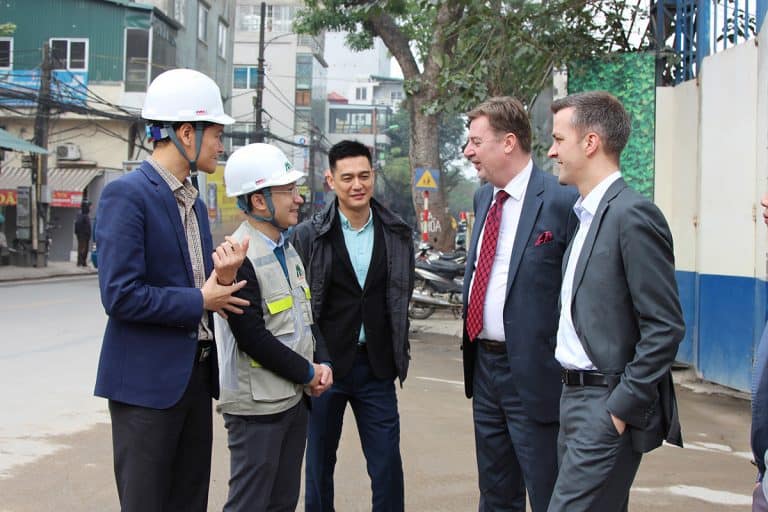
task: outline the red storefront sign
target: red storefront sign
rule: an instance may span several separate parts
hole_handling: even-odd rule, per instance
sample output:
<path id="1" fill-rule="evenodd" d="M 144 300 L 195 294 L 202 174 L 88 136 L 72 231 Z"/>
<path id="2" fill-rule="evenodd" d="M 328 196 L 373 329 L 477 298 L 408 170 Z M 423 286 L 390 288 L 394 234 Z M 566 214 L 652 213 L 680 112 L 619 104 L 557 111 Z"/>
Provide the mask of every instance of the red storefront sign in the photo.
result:
<path id="1" fill-rule="evenodd" d="M 69 191 L 53 191 L 51 198 L 51 207 L 79 208 L 82 202 L 83 196 L 83 192 Z M 17 206 L 17 190 L 0 190 L 0 206 Z"/>
<path id="2" fill-rule="evenodd" d="M 0 206 L 17 206 L 17 192 L 14 188 L 14 190 L 0 190 Z"/>
<path id="3" fill-rule="evenodd" d="M 82 202 L 83 194 L 82 192 L 68 191 L 53 191 L 51 198 L 51 207 L 79 208 Z"/>

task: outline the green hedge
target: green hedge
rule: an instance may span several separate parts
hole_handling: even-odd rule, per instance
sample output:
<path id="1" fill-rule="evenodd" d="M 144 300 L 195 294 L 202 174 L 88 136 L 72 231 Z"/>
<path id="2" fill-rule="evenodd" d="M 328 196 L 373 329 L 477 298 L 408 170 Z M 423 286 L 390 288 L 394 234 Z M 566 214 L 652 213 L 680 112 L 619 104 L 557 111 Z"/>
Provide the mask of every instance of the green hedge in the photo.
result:
<path id="1" fill-rule="evenodd" d="M 568 93 L 574 93 L 595 90 L 605 90 L 613 94 L 621 100 L 632 119 L 632 133 L 621 159 L 621 168 L 623 176 L 632 187 L 649 198 L 653 200 L 654 186 L 655 93 L 655 63 L 653 53 L 617 53 L 605 58 L 579 62 L 568 66 Z"/>

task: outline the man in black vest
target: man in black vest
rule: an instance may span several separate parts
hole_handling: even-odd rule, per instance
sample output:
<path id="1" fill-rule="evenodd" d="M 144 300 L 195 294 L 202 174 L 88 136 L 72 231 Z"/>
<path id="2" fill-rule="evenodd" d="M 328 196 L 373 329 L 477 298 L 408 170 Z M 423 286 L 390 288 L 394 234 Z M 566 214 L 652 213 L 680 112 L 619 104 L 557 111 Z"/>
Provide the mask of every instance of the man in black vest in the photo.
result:
<path id="1" fill-rule="evenodd" d="M 327 184 L 336 192 L 336 200 L 296 228 L 292 242 L 307 269 L 314 318 L 326 340 L 333 364 L 335 383 L 325 394 L 312 400 L 306 459 L 306 512 L 333 511 L 333 475 L 345 408 L 349 401 L 353 409 L 372 486 L 372 512 L 398 512 L 404 509 L 403 473 L 399 445 L 400 426 L 394 378 L 405 381 L 410 357 L 409 350 L 407 309 L 413 286 L 414 253 L 410 227 L 398 216 L 373 199 L 374 177 L 370 150 L 359 142 L 343 141 L 330 148 Z"/>

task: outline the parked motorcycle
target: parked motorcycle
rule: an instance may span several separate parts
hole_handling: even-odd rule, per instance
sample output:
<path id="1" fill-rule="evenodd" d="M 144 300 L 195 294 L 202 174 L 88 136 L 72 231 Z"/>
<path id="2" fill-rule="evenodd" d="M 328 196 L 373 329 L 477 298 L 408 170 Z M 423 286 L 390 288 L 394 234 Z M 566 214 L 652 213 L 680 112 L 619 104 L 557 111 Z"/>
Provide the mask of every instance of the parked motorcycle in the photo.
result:
<path id="1" fill-rule="evenodd" d="M 415 265 L 415 285 L 408 312 L 410 317 L 414 319 L 425 319 L 432 315 L 437 309 L 446 309 L 451 311 L 457 319 L 461 316 L 462 308 L 462 297 L 465 254 L 453 253 L 449 255 L 437 254 L 430 254 L 426 248 L 421 247 Z"/>

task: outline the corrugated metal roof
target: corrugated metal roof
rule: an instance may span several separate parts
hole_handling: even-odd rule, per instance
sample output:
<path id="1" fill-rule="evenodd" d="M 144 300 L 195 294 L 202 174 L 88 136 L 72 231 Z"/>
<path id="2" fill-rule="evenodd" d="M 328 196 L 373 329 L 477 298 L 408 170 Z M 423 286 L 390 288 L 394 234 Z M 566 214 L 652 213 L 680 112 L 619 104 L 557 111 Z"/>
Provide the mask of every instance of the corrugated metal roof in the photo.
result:
<path id="1" fill-rule="evenodd" d="M 53 168 L 48 170 L 48 185 L 50 190 L 61 191 L 71 191 L 82 192 L 94 178 L 103 174 L 104 170 L 97 168 Z M 0 169 L 0 190 L 8 190 L 15 189 L 20 186 L 31 186 L 31 170 L 28 168 L 18 168 L 14 167 Z"/>
<path id="2" fill-rule="evenodd" d="M 49 152 L 43 148 L 13 135 L 5 130 L 0 128 L 0 148 L 12 150 L 13 151 L 39 153 L 48 154 Z"/>

